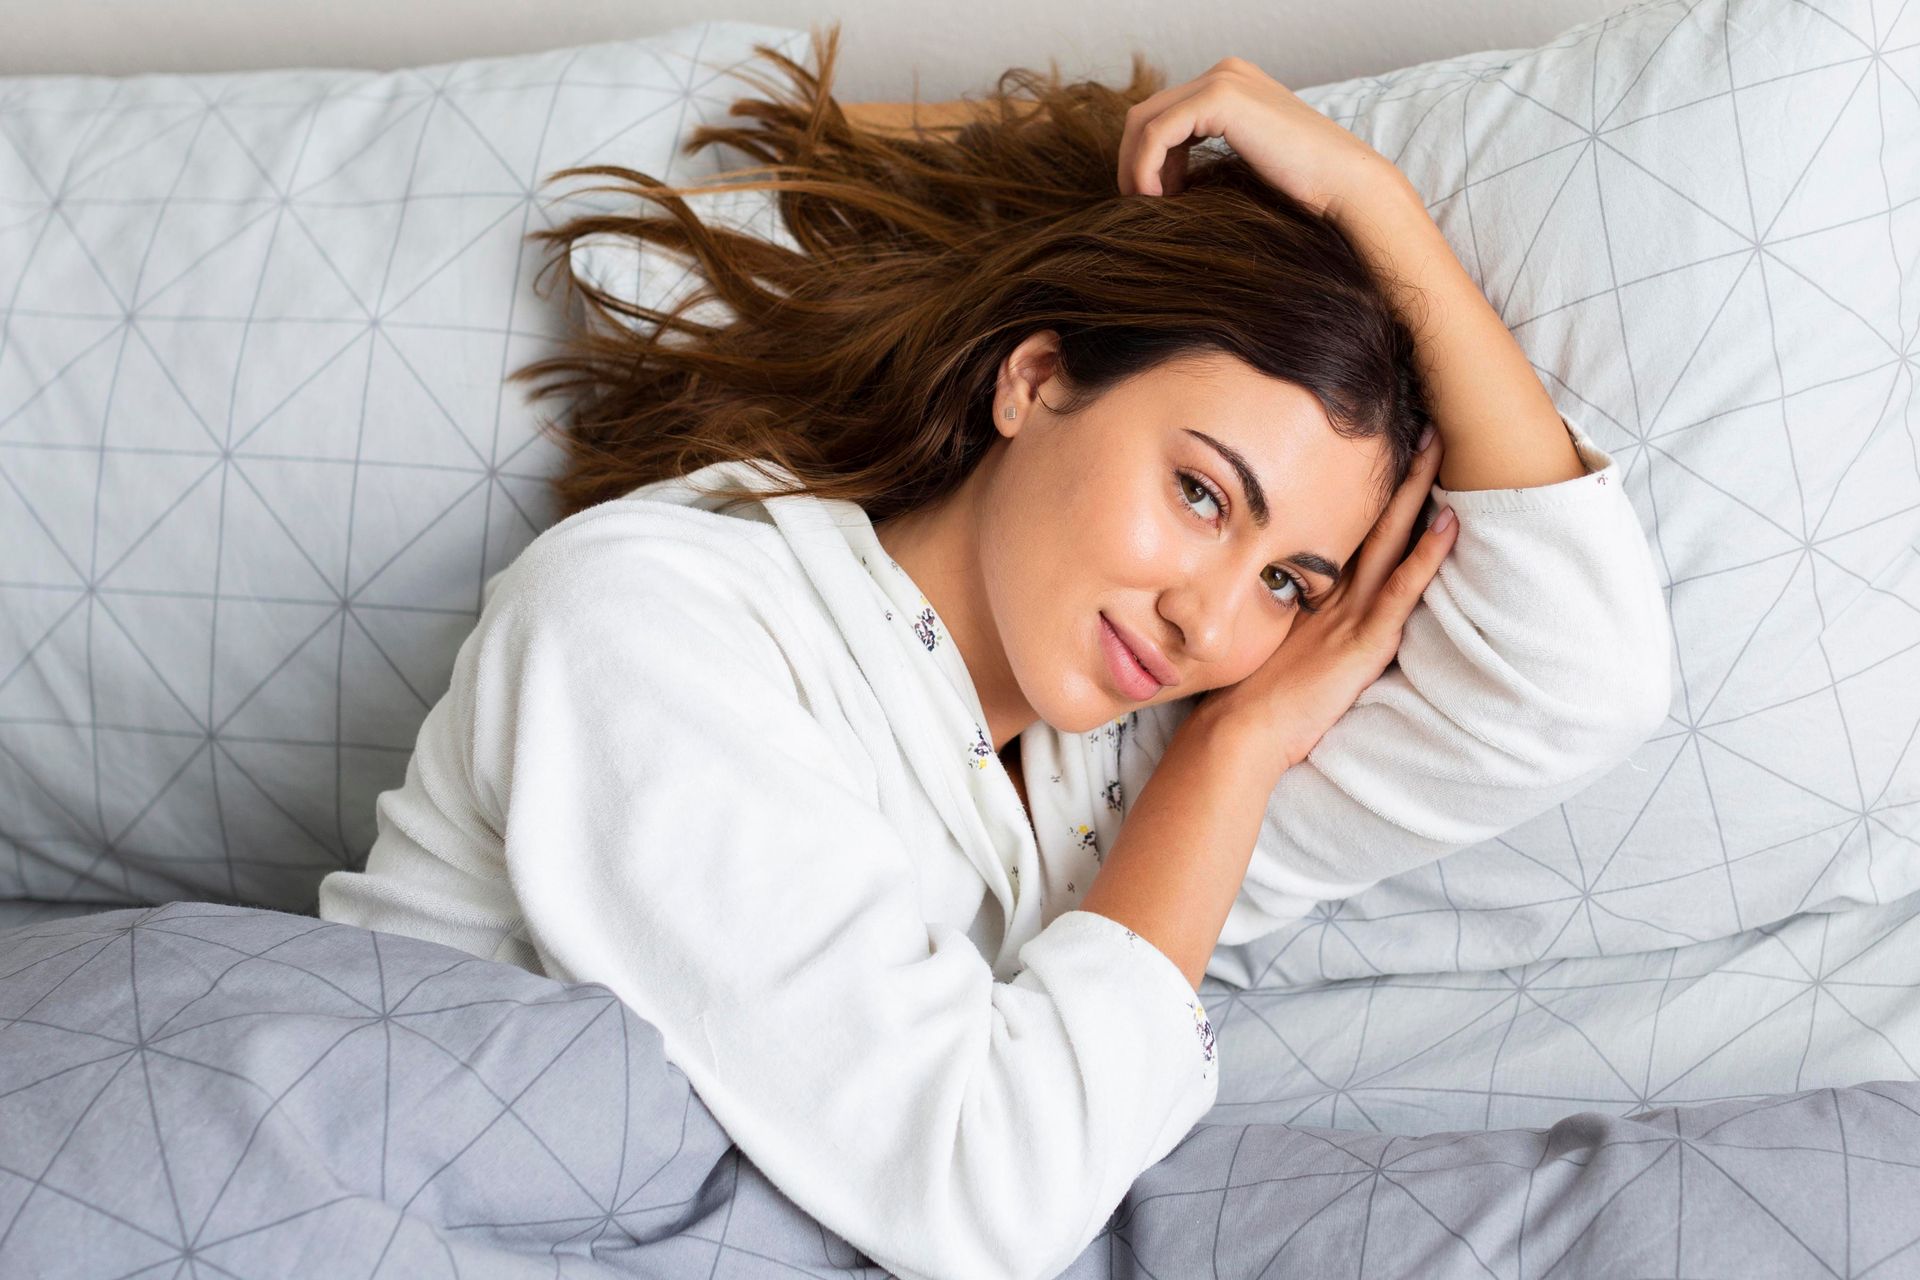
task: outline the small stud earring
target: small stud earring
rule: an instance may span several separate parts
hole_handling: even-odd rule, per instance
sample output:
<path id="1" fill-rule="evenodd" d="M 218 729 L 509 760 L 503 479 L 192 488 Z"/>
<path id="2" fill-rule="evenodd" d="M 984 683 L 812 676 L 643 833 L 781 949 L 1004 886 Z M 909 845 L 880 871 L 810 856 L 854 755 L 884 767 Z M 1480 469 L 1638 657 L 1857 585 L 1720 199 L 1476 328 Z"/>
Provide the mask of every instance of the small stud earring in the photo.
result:
<path id="1" fill-rule="evenodd" d="M 1006 406 L 1003 410 L 1003 417 L 1009 420 L 1015 418 L 1015 408 L 1012 406 Z"/>

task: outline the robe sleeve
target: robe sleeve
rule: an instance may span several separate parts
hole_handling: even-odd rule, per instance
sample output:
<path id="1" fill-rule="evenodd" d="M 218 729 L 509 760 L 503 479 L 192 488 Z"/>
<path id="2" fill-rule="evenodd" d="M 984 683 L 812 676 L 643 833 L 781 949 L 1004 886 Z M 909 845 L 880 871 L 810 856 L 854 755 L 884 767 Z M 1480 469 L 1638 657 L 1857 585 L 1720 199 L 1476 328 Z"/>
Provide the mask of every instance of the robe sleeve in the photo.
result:
<path id="1" fill-rule="evenodd" d="M 470 785 L 503 834 L 507 870 L 534 952 L 550 977 L 601 983 L 661 1031 L 665 1052 L 746 1156 L 793 1202 L 886 1268 L 903 1276 L 1055 1276 L 1091 1242 L 1138 1175 L 1169 1152 L 1212 1105 L 1218 1085 L 1211 1028 L 1191 986 L 1171 959 L 1108 916 L 1066 911 L 1018 952 L 1024 968 L 1002 983 L 963 930 L 925 920 L 918 904 L 912 838 L 892 823 L 810 707 L 826 682 L 804 679 L 808 656 L 782 611 L 806 605 L 754 549 L 632 533 L 615 510 L 595 508 L 524 554 L 498 582 L 474 634 Z"/>
<path id="2" fill-rule="evenodd" d="M 1304 762 L 1286 772 L 1270 797 L 1249 869 L 1219 939 L 1221 945 L 1246 943 L 1307 914 L 1318 901 L 1347 898 L 1379 881 L 1497 836 L 1582 791 L 1617 766 L 1664 721 L 1671 701 L 1672 630 L 1650 544 L 1623 487 L 1618 463 L 1579 428 L 1563 419 L 1588 474 L 1536 487 L 1454 491 L 1432 485 L 1431 503 L 1454 508 L 1460 526 L 1454 545 L 1405 626 L 1396 660 L 1323 735 Z M 1160 750 L 1193 702 L 1188 698 L 1154 724 Z"/>

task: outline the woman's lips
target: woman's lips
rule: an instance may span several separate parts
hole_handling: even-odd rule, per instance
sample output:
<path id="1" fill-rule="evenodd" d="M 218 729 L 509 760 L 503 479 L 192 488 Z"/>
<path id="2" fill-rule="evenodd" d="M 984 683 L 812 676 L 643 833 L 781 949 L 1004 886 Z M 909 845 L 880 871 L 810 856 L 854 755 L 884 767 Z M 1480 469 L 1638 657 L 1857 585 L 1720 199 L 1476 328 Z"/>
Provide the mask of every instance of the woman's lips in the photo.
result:
<path id="1" fill-rule="evenodd" d="M 1119 689 L 1128 697 L 1138 701 L 1150 699 L 1163 687 L 1157 679 L 1143 667 L 1114 630 L 1103 614 L 1101 614 L 1101 643 L 1108 669 Z"/>

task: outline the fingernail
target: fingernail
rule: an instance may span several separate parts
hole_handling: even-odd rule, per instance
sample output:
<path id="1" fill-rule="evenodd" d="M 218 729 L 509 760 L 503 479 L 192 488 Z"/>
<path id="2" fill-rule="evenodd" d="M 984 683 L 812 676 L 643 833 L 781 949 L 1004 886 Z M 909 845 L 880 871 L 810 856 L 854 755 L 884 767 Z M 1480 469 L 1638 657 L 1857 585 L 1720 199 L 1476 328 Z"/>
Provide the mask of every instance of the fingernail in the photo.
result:
<path id="1" fill-rule="evenodd" d="M 1429 424 L 1424 431 L 1418 443 L 1418 449 L 1422 451 L 1427 449 L 1435 435 L 1435 425 Z"/>
<path id="2" fill-rule="evenodd" d="M 1443 531 L 1452 526 L 1455 519 L 1455 514 L 1451 506 L 1442 509 L 1433 522 L 1432 527 L 1436 530 Z"/>

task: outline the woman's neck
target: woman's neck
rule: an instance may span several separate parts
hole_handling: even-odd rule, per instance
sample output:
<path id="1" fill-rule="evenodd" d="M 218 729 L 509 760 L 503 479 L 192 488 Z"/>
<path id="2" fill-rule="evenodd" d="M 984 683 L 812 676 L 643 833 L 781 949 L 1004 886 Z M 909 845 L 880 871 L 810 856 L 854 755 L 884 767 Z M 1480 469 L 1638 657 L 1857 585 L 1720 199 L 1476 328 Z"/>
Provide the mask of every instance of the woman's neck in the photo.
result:
<path id="1" fill-rule="evenodd" d="M 924 594 L 947 629 L 972 680 L 987 722 L 983 727 L 996 751 L 1015 741 L 1018 734 L 1037 719 L 1014 678 L 985 599 L 973 529 L 970 522 L 972 483 L 980 477 L 978 468 L 967 484 L 940 504 L 875 524 L 875 533 L 883 548 Z"/>

